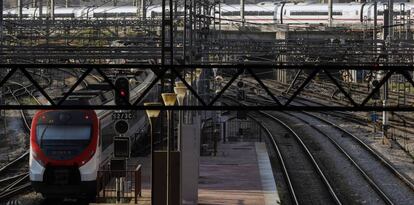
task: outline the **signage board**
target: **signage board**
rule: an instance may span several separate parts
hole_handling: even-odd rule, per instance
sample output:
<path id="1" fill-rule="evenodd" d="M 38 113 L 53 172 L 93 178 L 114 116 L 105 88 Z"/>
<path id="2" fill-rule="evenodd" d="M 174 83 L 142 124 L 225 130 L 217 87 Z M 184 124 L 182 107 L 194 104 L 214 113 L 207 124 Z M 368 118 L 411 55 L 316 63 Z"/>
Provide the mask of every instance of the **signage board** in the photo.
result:
<path id="1" fill-rule="evenodd" d="M 116 112 L 112 113 L 112 120 L 127 120 L 136 119 L 136 114 L 132 112 L 128 111 L 129 112 Z"/>

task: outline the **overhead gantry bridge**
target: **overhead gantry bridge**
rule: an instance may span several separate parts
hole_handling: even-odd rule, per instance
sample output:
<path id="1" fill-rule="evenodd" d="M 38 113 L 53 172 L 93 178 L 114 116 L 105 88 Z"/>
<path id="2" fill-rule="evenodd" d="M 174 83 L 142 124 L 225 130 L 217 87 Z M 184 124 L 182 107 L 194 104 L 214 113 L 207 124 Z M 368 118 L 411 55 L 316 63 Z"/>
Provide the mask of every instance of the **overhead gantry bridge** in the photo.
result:
<path id="1" fill-rule="evenodd" d="M 250 64 L 220 65 L 166 65 L 114 64 L 25 64 L 2 64 L 1 67 L 5 74 L 0 82 L 0 88 L 4 87 L 8 80 L 18 73 L 27 79 L 48 102 L 41 105 L 31 105 L 27 104 L 17 105 L 0 104 L 0 109 L 85 109 L 112 110 L 142 110 L 149 109 L 172 110 L 279 110 L 302 111 L 368 111 L 372 110 L 379 111 L 414 111 L 414 105 L 397 106 L 392 104 L 372 103 L 377 93 L 381 91 L 388 80 L 394 75 L 401 75 L 413 87 L 414 83 L 412 77 L 413 65 L 395 66 L 361 65 L 357 66 L 343 65 L 316 65 Z M 106 89 L 117 91 L 113 81 L 108 75 L 118 70 L 128 70 L 131 69 L 141 70 L 150 69 L 157 75 L 145 90 L 141 92 L 134 102 L 127 102 L 126 106 L 108 105 L 68 105 L 64 102 L 69 97 L 88 75 L 94 72 L 98 73 L 103 80 Z M 302 94 L 311 81 L 324 75 L 344 97 L 345 104 L 340 106 L 331 104 L 321 105 L 297 105 L 292 103 L 298 96 Z M 60 94 L 59 100 L 54 100 L 33 76 L 38 69 L 53 70 L 58 68 L 72 69 L 81 68 L 82 73 L 78 80 L 66 91 Z M 158 84 L 165 84 L 165 91 L 172 90 L 171 84 L 175 81 L 182 81 L 195 101 L 192 105 L 158 106 L 148 108 L 143 105 L 143 98 Z M 374 71 L 382 74 L 375 86 L 363 97 L 354 98 L 351 92 L 333 74 L 339 70 L 355 70 Z M 266 70 L 276 71 L 282 69 L 286 70 L 299 68 L 308 73 L 306 78 L 300 81 L 290 93 L 275 93 L 264 80 L 261 71 Z M 242 91 L 247 92 L 252 90 L 265 93 L 272 102 L 267 105 L 226 105 L 219 103 L 223 96 L 233 96 Z M 215 79 L 214 85 L 215 89 L 207 95 L 202 93 L 200 74 L 205 79 Z M 250 87 L 240 85 L 246 78 L 256 86 Z"/>

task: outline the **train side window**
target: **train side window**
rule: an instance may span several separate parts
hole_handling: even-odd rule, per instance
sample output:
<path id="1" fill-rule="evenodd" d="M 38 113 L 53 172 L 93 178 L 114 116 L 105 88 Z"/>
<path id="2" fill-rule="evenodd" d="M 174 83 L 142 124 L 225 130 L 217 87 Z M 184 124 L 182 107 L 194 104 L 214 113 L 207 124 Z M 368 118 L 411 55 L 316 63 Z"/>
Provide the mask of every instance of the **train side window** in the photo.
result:
<path id="1" fill-rule="evenodd" d="M 286 15 L 286 10 L 284 10 L 284 15 Z"/>
<path id="2" fill-rule="evenodd" d="M 273 12 L 271 11 L 262 11 L 258 12 L 258 15 L 261 16 L 269 16 L 273 15 Z"/>
<path id="3" fill-rule="evenodd" d="M 258 11 L 246 11 L 245 14 L 247 16 L 257 16 L 258 15 Z"/>
<path id="4" fill-rule="evenodd" d="M 313 16 L 324 15 L 328 15 L 328 12 L 322 11 L 291 11 L 290 14 L 292 16 Z M 337 16 L 341 16 L 342 14 L 342 12 L 338 11 L 333 11 L 332 15 Z"/>
<path id="5" fill-rule="evenodd" d="M 356 9 L 355 14 L 358 15 L 359 11 L 357 10 Z"/>

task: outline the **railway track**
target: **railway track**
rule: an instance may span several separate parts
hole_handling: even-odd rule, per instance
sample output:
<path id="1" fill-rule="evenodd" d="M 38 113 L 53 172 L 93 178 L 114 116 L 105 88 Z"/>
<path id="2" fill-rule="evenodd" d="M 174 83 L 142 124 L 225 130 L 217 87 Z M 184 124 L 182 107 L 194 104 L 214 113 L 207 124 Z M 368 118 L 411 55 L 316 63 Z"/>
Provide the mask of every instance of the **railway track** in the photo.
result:
<path id="1" fill-rule="evenodd" d="M 92 82 L 91 78 L 94 82 L 92 83 L 98 83 L 103 81 L 104 80 L 100 77 L 92 73 L 89 73 L 87 77 L 82 81 L 82 84 L 83 88 L 88 88 L 88 87 Z M 77 72 L 75 71 L 77 70 L 72 71 L 72 69 L 65 69 L 59 68 L 60 71 L 63 72 L 67 73 L 72 76 L 76 79 L 80 78 L 83 72 L 85 72 L 84 70 Z"/>
<path id="2" fill-rule="evenodd" d="M 283 176 L 285 180 L 285 186 L 288 191 L 289 195 L 289 199 L 286 198 L 288 197 L 282 198 L 282 201 L 285 201 L 286 204 L 299 204 L 299 202 L 293 184 L 291 177 L 291 175 L 288 170 L 285 157 L 282 155 L 281 150 L 275 140 L 275 137 L 269 129 L 265 126 L 257 119 L 250 115 L 248 116 L 257 123 L 258 123 L 261 128 L 265 131 L 272 146 L 275 151 L 276 157 L 277 155 L 278 164 L 280 164 L 281 169 Z"/>
<path id="3" fill-rule="evenodd" d="M 301 130 L 306 137 L 306 134 L 312 133 L 314 134 L 304 139 L 310 146 L 316 143 L 311 141 L 321 137 L 319 144 L 326 142 L 326 137 L 330 141 L 331 146 L 330 150 L 334 149 L 342 155 L 342 164 L 346 161 L 352 164 L 354 170 L 358 172 L 363 179 L 381 199 L 384 204 L 403 204 L 410 203 L 414 198 L 414 185 L 411 179 L 399 171 L 388 161 L 381 155 L 374 150 L 368 145 L 358 138 L 339 126 L 316 115 L 306 112 L 291 113 L 283 112 L 259 112 L 266 115 L 279 118 L 284 115 L 283 121 L 291 122 L 294 125 L 299 123 L 303 126 L 308 126 L 308 131 Z M 254 104 L 260 102 L 260 104 L 265 104 L 274 103 L 272 100 L 254 98 L 250 102 Z M 315 156 L 318 156 L 318 151 L 321 147 L 316 146 Z M 366 190 L 361 190 L 360 195 L 366 193 Z M 388 181 L 392 181 L 393 186 L 389 185 Z M 323 130 L 329 128 L 335 131 L 329 130 Z M 337 156 L 333 159 L 341 158 Z M 332 176 L 333 180 L 336 177 Z M 324 153 L 329 155 L 331 153 Z M 374 169 L 370 168 L 371 165 Z M 294 118 L 294 122 L 291 120 Z M 315 125 L 321 125 L 322 127 Z M 324 156 L 319 157 L 323 158 Z"/>
<path id="4" fill-rule="evenodd" d="M 386 159 L 357 137 L 339 126 L 314 114 L 306 112 L 292 113 L 283 112 L 284 117 L 284 121 L 289 121 L 294 124 L 300 123 L 310 128 L 302 133 L 311 133 L 313 129 L 315 134 L 308 138 L 304 138 L 304 141 L 311 145 L 316 138 L 320 138 L 320 145 L 327 139 L 331 142 L 331 151 L 333 146 L 342 154 L 342 158 L 347 159 L 339 164 L 345 164 L 346 160 L 353 165 L 356 170 L 365 180 L 369 185 L 378 195 L 383 200 L 384 204 L 409 204 L 414 198 L 414 185 L 411 179 L 399 171 Z M 280 117 L 281 113 L 276 114 L 271 112 L 260 112 L 273 118 L 276 115 Z M 367 190 L 362 190 L 361 194 L 368 193 Z M 335 156 L 336 162 L 341 157 Z M 288 118 L 294 118 L 294 121 Z M 264 103 L 269 103 L 269 100 Z M 256 104 L 257 99 L 254 100 Z M 322 145 L 326 147 L 328 145 Z"/>
<path id="5" fill-rule="evenodd" d="M 4 179 L 0 181 L 0 184 L 8 184 L 0 189 L 0 201 L 4 201 L 8 199 L 13 196 L 26 191 L 30 189 L 29 173 L 27 169 L 21 173 L 15 174 Z M 23 153 L 22 152 L 21 156 L 10 162 L 1 168 L 0 169 L 0 176 L 10 175 L 12 173 L 8 173 L 9 169 L 15 172 L 12 168 L 17 167 L 23 163 L 27 165 L 27 161 L 29 156 L 29 151 L 27 151 Z M 17 104 L 21 104 L 19 97 L 23 95 L 22 93 L 18 93 L 22 89 L 25 90 L 27 95 L 34 99 L 37 104 L 41 104 L 33 94 L 34 90 L 29 90 L 27 85 L 23 85 L 16 82 L 10 82 L 10 84 L 18 86 L 22 88 L 14 91 L 9 86 L 8 89 L 12 97 Z M 19 110 L 23 122 L 26 134 L 29 135 L 30 131 L 30 124 L 27 114 L 23 110 Z"/>
<path id="6" fill-rule="evenodd" d="M 71 70 L 66 69 L 58 68 L 59 71 L 66 73 L 72 76 L 76 79 L 77 79 L 81 76 L 79 74 Z M 89 85 L 88 81 L 85 78 L 82 82 L 82 86 L 83 88 L 87 88 Z"/>
<path id="7" fill-rule="evenodd" d="M 273 114 L 272 112 L 260 112 L 262 111 L 251 114 L 252 118 L 256 118 L 255 122 L 258 121 L 274 136 L 279 136 L 274 138 L 275 143 L 281 147 L 285 147 L 285 150 L 281 149 L 281 153 L 284 154 L 291 152 L 297 152 L 297 150 L 292 148 L 292 144 L 287 140 L 293 140 L 292 137 L 294 138 L 306 147 L 309 155 L 313 156 L 314 162 L 316 164 L 320 167 L 320 172 L 324 174 L 325 178 L 330 184 L 332 191 L 337 197 L 338 203 L 343 204 L 351 204 L 367 202 L 370 204 L 393 204 L 385 193 L 369 187 L 375 187 L 375 183 L 373 183 L 369 180 L 364 179 L 364 172 L 360 172 L 355 165 L 346 158 L 337 152 L 331 154 L 335 156 L 337 162 L 348 169 L 337 171 L 339 167 L 335 167 L 326 157 L 326 153 L 323 153 L 319 150 L 323 147 L 317 145 L 309 135 L 309 132 L 305 132 L 297 129 L 298 123 L 287 124 L 285 119 Z M 300 179 L 299 184 L 305 184 L 308 188 L 313 187 L 314 183 L 309 181 L 309 176 L 306 176 L 307 172 L 304 172 L 303 169 L 296 167 L 290 167 L 288 170 L 295 172 L 297 170 L 302 170 L 293 178 Z M 290 130 L 292 134 L 288 134 L 280 131 L 281 129 L 276 125 L 270 123 L 269 120 L 278 124 L 282 124 L 286 128 Z M 352 178 L 355 182 L 355 184 L 348 184 L 341 179 L 344 177 L 348 179 Z M 291 163 L 297 163 L 299 156 L 295 156 L 297 157 L 290 159 Z M 301 204 L 309 204 L 313 201 L 302 201 Z M 358 188 L 352 189 L 356 184 L 359 187 L 364 187 L 364 189 Z M 364 198 L 358 197 L 364 195 Z M 297 198 L 305 197 L 303 195 Z"/>
<path id="8" fill-rule="evenodd" d="M 11 81 L 9 81 L 9 85 L 10 83 L 18 86 L 16 87 L 18 88 L 13 88 L 14 95 L 18 97 L 23 95 L 27 94 L 27 90 L 31 90 L 31 94 L 32 93 L 36 91 L 36 89 L 33 84 L 22 85 L 22 84 Z M 46 81 L 46 85 L 43 86 L 46 87 L 47 87 L 51 85 L 52 83 L 52 81 L 48 78 L 43 75 L 38 74 L 32 71 L 27 71 L 30 73 L 34 76 L 37 76 L 41 78 L 45 81 Z M 4 95 L 12 97 L 11 92 L 10 90 L 6 90 L 4 94 Z"/>
<path id="9" fill-rule="evenodd" d="M 336 192 L 322 170 L 323 169 L 314 157 L 309 148 L 303 141 L 301 137 L 288 125 L 282 121 L 263 112 L 259 112 L 249 114 L 249 117 L 255 121 L 265 130 L 269 137 L 269 141 L 274 149 L 281 167 L 287 188 L 289 193 L 289 197 L 284 197 L 284 202 L 288 201 L 288 204 L 313 204 L 317 203 L 322 204 L 344 204 L 338 197 Z M 278 137 L 273 134 L 279 132 L 286 137 Z M 311 184 L 312 188 L 309 187 Z"/>
<path id="10" fill-rule="evenodd" d="M 351 122 L 356 123 L 363 126 L 372 126 L 372 123 L 368 122 L 366 119 L 362 119 L 358 116 L 352 113 L 345 112 L 341 112 L 337 111 L 339 112 L 320 112 L 328 116 L 332 117 L 335 119 L 343 120 L 347 122 Z M 404 152 L 413 158 L 412 154 L 408 151 L 407 152 L 407 148 L 402 145 L 403 144 L 398 143 L 398 139 L 404 140 L 408 140 L 409 139 L 406 135 L 402 134 L 398 135 L 399 134 L 394 134 L 390 137 L 393 138 L 397 141 L 396 145 L 401 148 Z M 296 104 L 307 105 L 311 104 L 315 104 L 317 102 L 312 102 L 311 100 L 303 99 L 302 98 L 295 101 Z M 414 131 L 407 129 L 402 128 L 401 130 L 400 128 L 400 132 L 406 132 L 404 133 L 414 134 Z M 394 121 L 391 121 L 391 124 L 394 124 L 394 126 L 398 123 Z M 412 123 L 405 125 L 407 126 L 414 127 L 414 125 L 409 125 Z M 271 102 L 270 99 L 266 99 L 265 101 Z M 379 131 L 382 128 L 378 128 Z M 373 125 L 376 126 L 378 125 Z"/>
<path id="11" fill-rule="evenodd" d="M 326 139 L 327 139 L 354 164 L 354 165 L 375 190 L 384 200 L 388 204 L 410 204 L 414 199 L 414 185 L 406 176 L 393 167 L 389 162 L 358 138 L 340 127 L 339 126 L 316 115 L 304 112 L 305 113 L 289 113 L 288 115 L 309 126 Z"/>
<path id="12" fill-rule="evenodd" d="M 265 129 L 270 135 L 270 140 L 275 148 L 280 162 L 284 164 L 284 175 L 290 189 L 291 201 L 294 204 L 311 204 L 315 203 L 328 204 L 343 204 L 341 200 L 338 197 L 336 192 L 322 170 L 323 170 L 320 165 L 315 159 L 307 145 L 302 140 L 296 132 L 289 126 L 278 119 L 267 116 L 262 113 L 260 114 L 252 114 L 251 117 L 257 120 L 261 120 L 263 122 Z M 284 136 L 290 136 L 288 137 L 277 137 L 272 134 L 278 129 L 284 130 Z M 309 185 L 313 185 L 310 190 Z M 269 122 L 268 119 L 272 119 Z"/>
<path id="13" fill-rule="evenodd" d="M 414 118 L 406 115 L 397 113 L 392 113 L 398 118 L 391 118 L 389 122 L 390 122 L 391 127 L 402 132 L 407 132 L 414 135 L 414 130 L 410 130 L 405 128 L 402 128 L 401 124 L 405 124 L 407 126 L 414 126 Z M 347 103 L 342 100 L 333 99 L 328 95 L 323 95 L 323 93 L 330 93 L 326 90 L 320 91 L 315 94 L 315 91 L 310 90 L 308 88 L 309 92 L 304 95 L 326 102 L 326 99 L 332 99 L 327 103 L 332 103 L 332 102 L 336 103 L 340 105 L 344 105 Z M 266 84 L 270 84 L 269 89 L 270 90 L 282 93 L 286 90 L 288 86 L 273 80 L 268 80 Z M 353 114 L 350 115 L 354 115 L 353 118 L 359 118 L 358 120 L 367 122 L 366 120 L 366 116 L 360 116 Z M 256 87 L 255 83 L 250 80 L 245 80 L 243 81 L 252 87 Z M 364 91 L 361 90 L 357 93 L 365 97 L 368 94 Z M 309 99 L 298 97 L 297 96 L 296 100 L 310 101 Z M 315 100 L 311 100 L 313 104 L 324 105 L 321 103 L 315 102 Z M 328 85 L 323 84 L 319 83 L 319 87 L 327 86 Z M 328 86 L 331 90 L 333 90 L 333 86 Z M 413 101 L 414 103 L 414 98 Z M 341 112 L 344 113 L 346 112 Z"/>
<path id="14" fill-rule="evenodd" d="M 17 82 L 11 81 L 10 80 L 8 88 L 8 92 L 17 104 L 21 104 L 21 103 L 18 98 L 24 95 L 27 95 L 34 99 L 35 102 L 40 105 L 41 104 L 39 100 L 34 96 L 34 92 L 37 90 L 35 89 L 28 90 L 34 86 L 32 85 L 24 85 Z M 14 166 L 15 166 L 23 161 L 28 158 L 29 152 L 30 151 L 26 151 L 19 157 L 13 160 L 2 167 L 0 169 L 0 176 L 2 176 L 7 175 L 7 171 L 8 171 Z M 23 123 L 26 134 L 29 134 L 30 130 L 30 123 L 31 125 L 29 118 L 26 113 L 22 110 L 19 111 Z M 7 179 L 0 180 L 0 184 L 11 180 L 16 178 L 20 176 L 20 174 L 17 174 L 17 175 L 9 177 L 5 178 Z M 18 87 L 20 88 L 14 89 L 13 89 L 9 86 L 13 85 Z M 44 79 L 48 82 L 49 86 L 51 82 L 48 78 Z"/>
<path id="15" fill-rule="evenodd" d="M 407 144 L 411 138 L 406 135 L 409 134 L 414 135 L 414 129 L 410 128 L 414 126 L 414 118 L 406 115 L 407 114 L 391 113 L 391 116 L 389 120 L 390 128 L 389 130 L 392 138 L 395 139 L 396 145 L 413 158 L 414 157 L 410 151 L 414 145 Z M 372 124 L 372 122 L 368 121 L 367 116 L 356 113 L 344 112 L 324 112 L 325 114 L 341 119 L 354 122 L 364 126 L 376 126 L 379 131 L 381 128 L 379 124 Z M 321 96 L 313 94 L 307 91 L 304 97 L 297 96 L 295 100 L 296 103 L 302 103 L 317 105 L 324 105 L 323 102 L 327 99 L 321 99 Z M 286 85 L 281 85 L 277 82 L 271 81 L 270 84 L 268 82 L 265 84 L 272 85 L 267 88 L 273 92 L 277 92 L 281 93 L 286 87 Z M 257 90 L 257 85 L 250 80 L 244 80 L 245 84 L 251 87 L 252 90 Z M 336 100 L 327 102 L 330 103 L 344 103 Z M 308 99 L 307 97 L 311 97 L 313 99 Z M 317 102 L 315 100 L 320 101 L 322 102 Z M 284 97 L 283 95 L 278 97 Z"/>
<path id="16" fill-rule="evenodd" d="M 401 124 L 405 124 L 405 126 L 412 127 L 414 126 L 414 118 L 404 113 L 399 113 L 391 112 L 391 117 L 389 121 L 390 125 L 394 128 L 414 135 L 414 130 L 410 130 L 406 129 L 402 130 Z M 352 86 L 358 88 L 354 90 L 352 94 L 360 98 L 364 98 L 367 96 L 368 92 L 364 87 L 353 84 Z M 388 103 L 397 105 L 398 97 L 398 93 L 389 90 L 389 98 Z M 310 93 L 308 93 L 311 97 L 325 101 L 326 101 L 326 97 L 330 98 L 329 96 L 325 96 L 321 97 L 320 93 L 330 93 L 326 90 L 321 92 L 316 92 L 316 94 Z M 320 82 L 312 82 L 318 87 L 323 87 L 323 86 L 327 87 L 332 91 L 336 89 L 336 87 L 332 85 L 323 84 Z M 408 93 L 407 98 L 407 104 L 414 104 L 414 95 Z M 343 105 L 348 104 L 344 100 L 333 98 L 330 99 L 338 104 Z M 272 81 L 273 84 L 277 83 L 276 81 Z"/>
<path id="17" fill-rule="evenodd" d="M 334 112 L 319 112 L 328 116 L 349 122 L 357 123 L 358 124 L 364 126 L 372 126 L 372 122 L 369 122 L 367 119 L 357 115 L 353 113 L 338 111 Z M 314 105 L 323 106 L 323 104 L 318 102 L 312 101 L 312 100 L 300 97 L 296 97 L 298 98 L 294 101 L 295 104 L 304 105 Z M 402 129 L 395 128 L 398 123 L 394 121 L 390 121 L 392 127 L 393 125 L 395 129 L 397 129 L 401 132 L 409 133 L 410 134 L 414 134 L 414 131 L 409 129 L 401 128 Z M 393 134 L 392 137 L 397 140 L 400 139 L 404 140 L 408 140 L 409 138 L 403 134 L 404 135 Z M 399 147 L 407 154 L 412 157 L 413 157 L 411 153 L 409 151 L 408 152 L 406 147 L 399 143 L 394 143 Z M 269 103 L 273 103 L 273 102 L 270 98 L 262 96 L 259 96 L 263 102 Z M 408 123 L 407 122 L 406 126 L 414 127 L 414 124 Z M 284 99 L 287 100 L 287 97 L 283 96 L 280 96 Z M 378 128 L 379 131 L 382 128 Z"/>

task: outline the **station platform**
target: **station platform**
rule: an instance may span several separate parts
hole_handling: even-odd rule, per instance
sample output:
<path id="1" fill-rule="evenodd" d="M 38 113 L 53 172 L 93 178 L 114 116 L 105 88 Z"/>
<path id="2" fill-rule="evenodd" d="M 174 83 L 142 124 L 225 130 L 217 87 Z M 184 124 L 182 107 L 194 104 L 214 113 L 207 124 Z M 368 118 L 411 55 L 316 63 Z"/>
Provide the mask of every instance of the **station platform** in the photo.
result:
<path id="1" fill-rule="evenodd" d="M 252 142 L 233 142 L 226 144 L 219 144 L 218 149 L 217 156 L 200 157 L 200 161 L 199 198 L 199 204 L 208 205 L 206 204 L 216 205 L 220 204 L 233 205 L 271 205 L 280 204 L 280 200 L 278 195 L 272 170 L 265 144 Z"/>
<path id="2" fill-rule="evenodd" d="M 230 142 L 230 143 L 218 145 L 217 156 L 204 156 L 200 157 L 198 199 L 198 204 L 207 205 L 273 205 L 280 204 L 280 199 L 276 187 L 271 166 L 265 144 L 254 142 Z M 132 158 L 129 162 L 129 167 L 134 167 L 138 164 L 142 164 L 142 195 L 139 199 L 138 204 L 143 205 L 151 205 L 149 158 Z"/>

